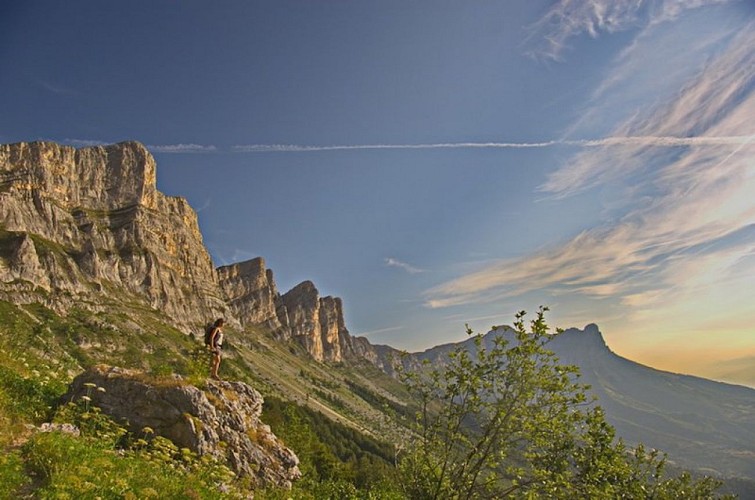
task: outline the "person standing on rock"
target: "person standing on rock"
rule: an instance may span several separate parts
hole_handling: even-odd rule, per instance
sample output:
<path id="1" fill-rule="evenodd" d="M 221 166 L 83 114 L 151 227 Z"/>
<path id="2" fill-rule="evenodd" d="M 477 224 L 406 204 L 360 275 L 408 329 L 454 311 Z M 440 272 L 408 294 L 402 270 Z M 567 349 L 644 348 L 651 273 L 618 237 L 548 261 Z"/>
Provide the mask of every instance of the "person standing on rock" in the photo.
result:
<path id="1" fill-rule="evenodd" d="M 219 318 L 214 323 L 211 329 L 209 346 L 213 356 L 212 358 L 211 373 L 212 378 L 219 380 L 218 370 L 221 362 L 221 352 L 224 335 L 222 329 L 224 322 L 224 318 Z"/>

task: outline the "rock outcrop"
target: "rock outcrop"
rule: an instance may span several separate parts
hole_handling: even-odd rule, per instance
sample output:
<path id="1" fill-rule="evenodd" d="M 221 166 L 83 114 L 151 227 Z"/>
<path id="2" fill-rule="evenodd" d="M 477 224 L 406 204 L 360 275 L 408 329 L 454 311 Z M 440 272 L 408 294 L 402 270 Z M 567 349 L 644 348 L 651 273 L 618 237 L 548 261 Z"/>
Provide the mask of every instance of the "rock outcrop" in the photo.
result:
<path id="1" fill-rule="evenodd" d="M 264 325 L 276 332 L 283 328 L 276 312 L 276 303 L 279 298 L 276 285 L 273 278 L 272 270 L 266 268 L 264 259 L 260 257 L 254 259 L 218 268 L 217 272 L 220 285 L 225 295 L 230 310 L 243 326 L 256 325 Z"/>
<path id="2" fill-rule="evenodd" d="M 351 337 L 345 325 L 342 302 L 340 298 L 330 297 L 320 297 L 318 290 L 310 280 L 301 283 L 279 298 L 277 311 L 279 319 L 284 328 L 283 333 L 287 338 L 291 338 L 301 343 L 314 358 L 320 361 L 341 362 L 355 356 Z"/>
<path id="3" fill-rule="evenodd" d="M 364 337 L 351 337 L 350 342 L 355 358 L 365 360 L 378 368 L 387 374 L 393 377 L 398 376 L 398 368 L 404 364 L 402 351 L 386 345 L 374 344 L 370 343 L 368 339 Z"/>
<path id="4" fill-rule="evenodd" d="M 203 455 L 210 455 L 224 462 L 241 477 L 246 477 L 259 486 L 273 485 L 290 489 L 292 482 L 301 476 L 296 455 L 282 443 L 260 419 L 263 397 L 249 385 L 239 382 L 209 381 L 205 392 L 179 379 L 155 382 L 140 372 L 101 365 L 94 367 L 75 378 L 68 392 L 64 397 L 66 401 L 76 400 L 86 395 L 91 398 L 91 403 L 116 420 L 126 422 L 131 431 L 140 434 L 144 427 L 150 427 L 158 435 L 168 438 L 179 447 L 184 447 Z M 105 391 L 93 390 L 85 384 L 94 384 Z"/>
<path id="5" fill-rule="evenodd" d="M 6 261 L 0 266 L 1 296 L 15 301 L 24 300 L 19 291 L 41 289 L 48 295 L 48 304 L 61 310 L 73 304 L 98 306 L 104 289 L 114 288 L 144 299 L 150 306 L 167 314 L 177 325 L 188 328 L 223 312 L 225 307 L 210 257 L 203 244 L 195 212 L 183 198 L 168 197 L 156 190 L 156 164 L 150 153 L 139 143 L 127 142 L 109 146 L 78 149 L 46 142 L 0 145 L 0 244 Z"/>

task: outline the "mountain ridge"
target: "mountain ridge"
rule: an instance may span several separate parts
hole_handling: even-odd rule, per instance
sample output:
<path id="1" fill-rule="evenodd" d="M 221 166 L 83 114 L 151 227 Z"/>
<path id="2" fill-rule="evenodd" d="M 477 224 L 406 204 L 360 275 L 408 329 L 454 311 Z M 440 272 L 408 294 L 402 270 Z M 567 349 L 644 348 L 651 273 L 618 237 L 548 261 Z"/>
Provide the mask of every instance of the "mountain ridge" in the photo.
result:
<path id="1" fill-rule="evenodd" d="M 703 470 L 722 476 L 755 478 L 755 389 L 743 386 L 660 370 L 630 360 L 612 352 L 597 325 L 591 322 L 583 329 L 571 328 L 552 336 L 546 347 L 553 352 L 562 364 L 578 366 L 580 371 L 579 381 L 589 386 L 588 392 L 605 411 L 607 421 L 613 425 L 618 435 L 633 446 L 641 443 L 667 452 L 671 463 L 681 467 Z M 416 354 L 419 361 L 427 360 L 434 364 L 442 363 L 451 351 L 459 347 L 473 349 L 472 338 L 458 343 L 438 346 Z M 510 327 L 498 327 L 483 335 L 483 347 L 492 348 L 494 338 L 506 335 Z"/>
<path id="2" fill-rule="evenodd" d="M 402 352 L 387 345 L 373 345 L 364 337 L 353 337 L 346 327 L 341 298 L 321 295 L 313 281 L 304 281 L 282 295 L 262 257 L 215 268 L 202 240 L 196 213 L 184 198 L 163 196 L 155 186 L 155 161 L 143 145 L 132 142 L 78 149 L 46 142 L 0 145 L 0 299 L 19 304 L 40 304 L 66 314 L 77 308 L 98 312 L 107 311 L 115 303 L 163 314 L 183 333 L 198 332 L 209 319 L 222 315 L 238 333 L 230 341 L 260 349 L 270 349 L 249 331 L 265 329 L 280 343 L 294 342 L 305 354 L 324 366 L 346 362 L 358 367 L 364 361 L 395 377 L 399 362 L 410 368 L 425 359 L 437 361 L 460 343 L 446 344 L 401 357 Z M 580 365 L 583 381 L 591 384 L 610 421 L 629 442 L 640 442 L 672 452 L 670 459 L 699 468 L 709 465 L 706 457 L 696 461 L 685 458 L 715 456 L 717 474 L 755 478 L 755 443 L 747 427 L 755 422 L 755 391 L 742 393 L 738 386 L 652 369 L 618 356 L 610 350 L 596 324 L 588 324 L 583 330 L 569 329 L 551 341 L 563 363 Z M 303 365 L 298 375 L 310 377 L 315 391 L 341 405 L 332 386 L 337 382 L 320 373 L 311 376 Z M 678 409 L 666 406 L 682 394 L 692 401 L 701 399 L 705 404 Z M 364 396 L 383 405 L 381 387 L 371 386 L 371 393 Z M 735 394 L 738 402 L 733 405 L 715 398 L 715 393 Z M 707 447 L 694 441 L 707 433 L 717 439 Z M 308 402 L 310 393 L 297 389 L 295 399 Z M 149 335 L 148 328 L 136 325 L 138 335 Z M 95 341 L 79 334 L 81 346 Z M 269 366 L 267 374 L 285 369 L 280 366 Z M 636 381 L 637 387 L 622 379 L 621 374 Z M 486 335 L 506 333 L 505 326 Z M 268 381 L 275 390 L 279 381 Z M 668 386 L 660 393 L 657 385 Z"/>

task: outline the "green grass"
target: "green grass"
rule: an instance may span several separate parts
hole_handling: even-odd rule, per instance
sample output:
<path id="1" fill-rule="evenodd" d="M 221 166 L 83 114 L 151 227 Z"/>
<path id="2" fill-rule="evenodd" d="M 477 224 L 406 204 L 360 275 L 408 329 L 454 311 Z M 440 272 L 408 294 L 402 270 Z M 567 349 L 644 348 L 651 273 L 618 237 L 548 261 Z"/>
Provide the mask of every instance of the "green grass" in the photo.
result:
<path id="1" fill-rule="evenodd" d="M 22 457 L 24 465 L 38 486 L 34 491 L 35 498 L 204 498 L 237 498 L 240 494 L 232 484 L 233 474 L 225 467 L 211 460 L 201 459 L 188 450 L 180 450 L 168 440 L 159 437 L 148 440 L 131 438 L 126 446 L 115 448 L 112 437 L 126 432 L 106 417 L 90 410 L 80 413 L 80 417 L 90 415 L 90 421 L 98 420 L 100 425 L 92 426 L 88 433 L 80 420 L 76 422 L 82 429 L 82 436 L 76 436 L 58 431 L 36 434 L 22 447 Z M 226 483 L 226 494 L 218 487 Z"/>

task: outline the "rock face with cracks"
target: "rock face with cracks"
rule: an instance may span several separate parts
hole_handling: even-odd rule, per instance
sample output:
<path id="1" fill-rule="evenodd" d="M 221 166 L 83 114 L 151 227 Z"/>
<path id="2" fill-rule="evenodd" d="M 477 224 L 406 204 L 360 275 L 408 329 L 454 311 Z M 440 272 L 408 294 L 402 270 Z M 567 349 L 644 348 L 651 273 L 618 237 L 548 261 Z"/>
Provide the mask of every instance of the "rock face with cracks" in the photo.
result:
<path id="1" fill-rule="evenodd" d="M 124 293 L 140 298 L 172 319 L 177 326 L 187 329 L 226 310 L 210 257 L 204 246 L 195 212 L 183 198 L 166 196 L 156 189 L 156 161 L 143 145 L 133 142 L 77 149 L 49 142 L 0 144 L 0 297 L 17 303 L 38 301 L 40 293 L 49 305 L 59 311 L 86 304 L 93 309 L 101 308 L 104 296 L 123 297 Z"/>
<path id="2" fill-rule="evenodd" d="M 65 396 L 66 401 L 76 400 L 88 394 L 93 404 L 117 421 L 126 423 L 130 431 L 140 433 L 144 427 L 149 427 L 158 435 L 168 438 L 181 448 L 187 448 L 201 455 L 211 455 L 223 461 L 241 477 L 249 478 L 258 486 L 273 485 L 288 488 L 301 476 L 298 457 L 272 433 L 270 427 L 259 420 L 264 398 L 254 389 L 243 382 L 208 381 L 205 390 L 186 384 L 180 379 L 170 379 L 166 381 L 153 381 L 141 372 L 102 365 L 98 365 L 77 376 Z M 88 383 L 104 388 L 104 392 L 90 389 Z"/>
<path id="3" fill-rule="evenodd" d="M 156 162 L 145 146 L 137 142 L 78 148 L 47 142 L 0 144 L 0 299 L 23 304 L 39 302 L 63 314 L 73 308 L 103 311 L 113 303 L 131 302 L 147 306 L 167 316 L 176 327 L 185 332 L 201 332 L 207 322 L 223 316 L 228 326 L 245 328 L 260 325 L 273 331 L 278 339 L 298 341 L 317 361 L 336 362 L 366 359 L 380 366 L 385 364 L 381 349 L 376 349 L 365 339 L 354 339 L 346 329 L 341 298 L 320 295 L 313 282 L 305 281 L 283 295 L 278 292 L 272 273 L 261 257 L 215 269 L 200 232 L 197 215 L 185 199 L 163 195 L 156 187 Z"/>

